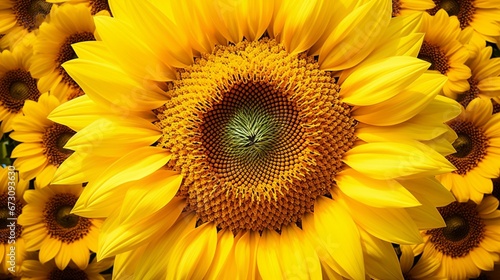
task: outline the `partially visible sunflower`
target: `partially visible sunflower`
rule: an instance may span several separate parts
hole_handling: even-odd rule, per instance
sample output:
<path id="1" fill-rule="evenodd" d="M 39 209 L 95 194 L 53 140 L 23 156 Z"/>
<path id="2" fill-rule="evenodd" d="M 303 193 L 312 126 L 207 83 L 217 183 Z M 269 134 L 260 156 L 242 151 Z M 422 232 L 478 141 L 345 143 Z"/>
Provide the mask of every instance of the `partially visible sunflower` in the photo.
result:
<path id="1" fill-rule="evenodd" d="M 436 6 L 428 11 L 429 14 L 434 15 L 441 9 L 445 10 L 449 16 L 457 16 L 458 20 L 459 20 L 461 29 L 465 29 L 466 27 L 471 26 L 475 32 L 485 40 L 490 42 L 499 43 L 498 39 L 500 38 L 500 7 L 497 0 L 486 0 L 482 1 L 472 0 L 433 0 Z"/>
<path id="2" fill-rule="evenodd" d="M 83 189 L 82 185 L 50 185 L 44 188 L 38 188 L 26 191 L 24 197 L 27 203 L 17 222 L 24 227 L 23 236 L 28 251 L 35 251 L 40 250 L 39 255 L 40 262 L 45 263 L 54 259 L 58 268 L 62 270 L 66 268 L 71 261 L 81 269 L 85 269 L 89 262 L 89 250 L 93 252 L 97 251 L 97 240 L 102 220 L 85 218 L 70 213 L 72 209 Z"/>
<path id="3" fill-rule="evenodd" d="M 92 15 L 100 14 L 98 15 L 105 14 L 109 15 L 110 9 L 109 5 L 108 0 L 47 0 L 47 2 L 54 3 L 62 4 L 63 3 L 75 4 L 84 3 L 89 7 Z"/>
<path id="4" fill-rule="evenodd" d="M 478 205 L 471 201 L 462 203 L 454 202 L 447 206 L 438 209 L 446 223 L 446 227 L 428 230 L 422 232 L 424 243 L 417 246 L 423 251 L 420 261 L 426 262 L 431 261 L 440 263 L 437 270 L 448 279 L 457 280 L 478 277 L 482 269 L 483 270 L 489 271 L 494 269 L 494 263 L 500 261 L 500 236 L 497 231 L 500 225 L 500 210 L 497 210 L 499 203 L 497 199 L 492 196 L 488 196 Z"/>
<path id="5" fill-rule="evenodd" d="M 469 56 L 469 52 L 459 40 L 461 30 L 457 18 L 448 16 L 445 11 L 441 10 L 434 17 L 427 14 L 423 14 L 423 21 L 421 31 L 425 33 L 425 38 L 419 53 L 418 57 L 431 63 L 429 70 L 435 70 L 447 76 L 448 80 L 443 89 L 445 95 L 455 99 L 457 94 L 467 91 L 469 87 L 467 80 L 471 75 L 471 70 L 465 64 Z"/>
<path id="6" fill-rule="evenodd" d="M 62 100 L 68 98 L 65 95 L 68 87 L 75 89 L 79 88 L 75 81 L 70 77 L 62 67 L 61 64 L 77 57 L 71 45 L 78 42 L 95 40 L 94 33 L 95 27 L 92 15 L 86 5 L 82 4 L 75 5 L 67 4 L 53 7 L 50 14 L 52 20 L 41 25 L 34 46 L 34 51 L 35 55 L 30 70 L 34 77 L 39 78 L 39 87 L 43 92 L 48 91 Z"/>
<path id="7" fill-rule="evenodd" d="M 23 195 L 28 188 L 30 182 L 19 179 L 18 172 L 8 168 L 1 168 L 0 171 L 0 273 L 7 274 L 11 274 L 8 269 L 14 265 L 15 273 L 12 274 L 18 276 L 21 274 L 21 263 L 23 262 L 25 255 L 25 242 L 23 236 L 22 238 L 23 227 L 17 223 L 17 219 L 22 212 L 22 208 L 26 205 Z M 11 247 L 15 247 L 14 261 L 10 262 Z M 14 222 L 15 228 L 9 227 Z M 14 235 L 11 234 L 12 229 L 14 229 Z"/>
<path id="8" fill-rule="evenodd" d="M 20 45 L 12 51 L 8 50 L 4 50 L 0 55 L 0 109 L 1 131 L 5 133 L 12 130 L 12 122 L 15 116 L 20 115 L 26 100 L 37 101 L 41 93 L 38 88 L 36 79 L 34 78 L 29 70 L 32 64 L 33 57 L 31 48 L 24 45 Z"/>
<path id="9" fill-rule="evenodd" d="M 52 261 L 45 263 L 35 260 L 26 260 L 22 265 L 24 273 L 21 279 L 40 280 L 77 280 L 81 279 L 90 280 L 111 280 L 111 275 L 107 274 L 100 274 L 108 269 L 113 265 L 113 261 L 109 259 L 103 260 L 99 262 L 95 259 L 85 268 L 81 268 L 73 265 L 70 265 L 63 269 L 61 269 Z"/>
<path id="10" fill-rule="evenodd" d="M 488 99 L 500 96 L 500 58 L 491 58 L 492 51 L 492 47 L 485 47 L 473 58 L 469 60 L 466 64 L 471 69 L 472 75 L 468 80 L 469 86 L 469 90 L 463 93 L 457 94 L 457 100 L 461 105 L 465 107 L 474 99 L 478 97 Z"/>
<path id="11" fill-rule="evenodd" d="M 381 279 L 395 279 L 403 277 L 391 243 L 414 244 L 423 241 L 418 230 L 443 226 L 444 222 L 435 207 L 447 205 L 454 197 L 432 177 L 455 169 L 442 155 L 423 142 L 435 139 L 449 130 L 444 123 L 459 114 L 460 104 L 438 95 L 447 78 L 438 73 L 425 73 L 430 64 L 415 57 L 424 34 L 418 33 L 418 16 L 391 18 L 391 1 L 252 1 L 110 1 L 113 17 L 96 17 L 97 32 L 103 41 L 80 43 L 74 46 L 79 59 L 66 62 L 63 66 L 87 94 L 60 105 L 49 117 L 79 132 L 65 145 L 76 152 L 58 168 L 55 182 L 72 181 L 71 174 L 84 172 L 77 155 L 102 168 L 89 182 L 72 212 L 87 217 L 107 217 L 99 239 L 98 259 L 123 254 L 134 257 L 135 263 L 120 261 L 120 272 L 133 270 L 137 279 L 307 278 L 344 278 L 363 279 L 366 275 Z M 104 164 L 96 159 L 105 156 L 113 160 Z M 353 69 L 338 82 L 337 77 L 347 69 Z M 444 141 L 441 148 L 452 145 Z M 398 42 L 388 48 L 388 42 Z"/>
<path id="12" fill-rule="evenodd" d="M 13 126 L 14 130 L 10 135 L 11 138 L 19 142 L 12 152 L 11 158 L 16 158 L 15 163 L 20 172 L 23 179 L 28 180 L 32 179 L 36 177 L 37 184 L 41 187 L 47 186 L 51 181 L 59 165 L 72 154 L 72 151 L 64 148 L 65 143 L 76 133 L 73 130 L 63 125 L 55 123 L 46 118 L 50 112 L 60 104 L 60 100 L 53 96 L 46 93 L 39 98 L 38 102 L 31 101 L 27 101 L 23 109 L 24 115 L 19 115 L 14 121 Z"/>
<path id="13" fill-rule="evenodd" d="M 492 115 L 492 104 L 490 100 L 477 98 L 471 101 L 462 114 L 448 124 L 455 131 L 458 136 L 453 145 L 457 152 L 446 157 L 458 169 L 450 173 L 439 175 L 437 177 L 443 185 L 452 191 L 459 202 L 467 202 L 469 199 L 479 203 L 485 194 L 492 193 L 493 187 L 491 179 L 499 177 L 500 163 L 497 158 L 500 154 L 500 114 Z"/>
<path id="14" fill-rule="evenodd" d="M 1 41 L 7 42 L 1 47 L 11 46 L 11 47 L 17 44 L 25 36 L 38 29 L 42 22 L 44 22 L 50 12 L 52 4 L 42 0 L 4 0 L 0 6 L 0 34 L 5 34 Z"/>
<path id="15" fill-rule="evenodd" d="M 392 15 L 393 17 L 398 16 L 407 15 L 406 14 L 418 12 L 424 12 L 425 10 L 432 9 L 435 5 L 433 1 L 431 0 L 392 0 Z"/>

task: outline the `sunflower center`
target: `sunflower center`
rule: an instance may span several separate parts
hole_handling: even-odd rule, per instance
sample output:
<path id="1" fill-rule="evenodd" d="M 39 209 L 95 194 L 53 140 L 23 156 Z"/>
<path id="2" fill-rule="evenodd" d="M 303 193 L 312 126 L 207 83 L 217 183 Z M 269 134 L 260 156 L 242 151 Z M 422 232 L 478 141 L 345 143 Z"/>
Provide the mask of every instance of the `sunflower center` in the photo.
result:
<path id="1" fill-rule="evenodd" d="M 434 15 L 442 8 L 447 12 L 449 16 L 457 16 L 458 20 L 459 20 L 461 29 L 463 29 L 468 26 L 469 26 L 473 19 L 476 9 L 474 5 L 475 0 L 433 0 L 436 5 L 433 9 L 428 10 L 429 14 Z"/>
<path id="2" fill-rule="evenodd" d="M 63 270 L 55 269 L 50 272 L 48 279 L 51 280 L 64 280 L 68 279 L 77 280 L 87 280 L 89 279 L 85 271 L 81 271 L 83 270 L 67 267 Z"/>
<path id="3" fill-rule="evenodd" d="M 453 146 L 456 151 L 456 153 L 452 155 L 459 158 L 463 158 L 470 154 L 473 148 L 472 144 L 472 140 L 465 134 L 459 134 L 457 138 L 453 143 Z"/>
<path id="4" fill-rule="evenodd" d="M 8 193 L 4 193 L 0 195 L 0 244 L 7 244 L 12 239 L 11 234 L 11 230 L 14 227 L 7 227 L 10 225 L 15 224 L 15 238 L 16 240 L 21 236 L 23 227 L 17 223 L 17 220 L 10 220 L 7 218 L 17 218 L 21 213 L 24 205 L 21 201 L 17 200 L 14 202 L 8 200 Z M 13 204 L 15 207 L 14 211 L 9 210 L 9 205 L 12 209 Z"/>
<path id="5" fill-rule="evenodd" d="M 63 148 L 68 141 L 76 132 L 71 129 L 61 124 L 54 123 L 53 125 L 47 128 L 43 136 L 42 142 L 44 147 L 44 153 L 47 157 L 50 163 L 55 166 L 58 166 L 74 152 L 71 150 Z"/>
<path id="6" fill-rule="evenodd" d="M 480 128 L 478 128 L 472 123 L 460 120 L 455 120 L 448 125 L 457 133 L 458 137 L 453 144 L 454 147 L 457 153 L 445 157 L 458 169 L 455 172 L 464 176 L 469 171 L 477 166 L 486 155 L 488 146 L 488 139 Z"/>
<path id="7" fill-rule="evenodd" d="M 68 193 L 59 193 L 50 198 L 46 204 L 44 210 L 44 220 L 48 234 L 53 238 L 69 244 L 86 236 L 90 231 L 92 224 L 90 219 L 80 217 L 69 213 L 78 199 L 76 195 Z"/>
<path id="8" fill-rule="evenodd" d="M 449 240 L 452 241 L 459 241 L 465 238 L 469 232 L 469 225 L 468 225 L 466 220 L 460 216 L 458 215 L 452 215 L 454 216 L 447 217 L 445 220 L 446 226 L 443 230 L 443 236 Z"/>
<path id="9" fill-rule="evenodd" d="M 72 209 L 72 207 L 68 206 L 63 206 L 57 211 L 56 216 L 55 218 L 59 225 L 60 225 L 65 228 L 71 228 L 75 227 L 78 223 L 79 219 L 79 216 L 70 213 Z"/>
<path id="10" fill-rule="evenodd" d="M 19 25 L 30 31 L 39 27 L 46 17 L 50 12 L 52 4 L 47 2 L 43 0 L 19 0 L 13 2 L 13 10 L 17 21 Z"/>
<path id="11" fill-rule="evenodd" d="M 110 13 L 110 9 L 109 5 L 108 0 L 90 0 L 89 4 L 91 8 L 91 14 L 94 15 L 101 11 L 106 10 Z"/>
<path id="12" fill-rule="evenodd" d="M 235 45 L 216 47 L 212 54 L 208 54 L 196 61 L 194 65 L 179 72 L 179 79 L 172 84 L 168 93 L 171 97 L 170 101 L 157 111 L 158 125 L 164 133 L 158 145 L 173 152 L 169 167 L 182 173 L 185 179 L 177 195 L 187 198 L 188 209 L 196 212 L 201 222 L 215 222 L 219 228 L 228 228 L 234 231 L 271 229 L 280 230 L 282 226 L 292 223 L 299 223 L 304 213 L 313 211 L 314 202 L 318 196 L 327 195 L 335 184 L 334 175 L 343 168 L 342 155 L 352 147 L 355 140 L 354 130 L 356 123 L 350 114 L 351 108 L 341 102 L 335 80 L 328 72 L 321 71 L 314 59 L 305 56 L 288 54 L 283 47 L 273 40 L 264 39 L 254 42 L 242 42 Z"/>
<path id="13" fill-rule="evenodd" d="M 457 16 L 460 10 L 460 4 L 455 0 L 441 0 L 440 7 L 443 9 L 447 12 L 449 16 Z"/>
<path id="14" fill-rule="evenodd" d="M 398 16 L 401 10 L 401 1 L 399 0 L 393 0 L 392 3 L 392 15 L 393 17 Z"/>
<path id="15" fill-rule="evenodd" d="M 439 46 L 433 45 L 428 43 L 424 40 L 419 53 L 417 57 L 430 63 L 432 63 L 428 70 L 437 70 L 442 74 L 446 74 L 449 68 L 448 59 L 446 55 Z"/>
<path id="16" fill-rule="evenodd" d="M 69 36 L 66 39 L 62 44 L 59 49 L 57 60 L 56 58 L 57 68 L 59 72 L 62 77 L 62 81 L 67 84 L 74 88 L 79 88 L 78 84 L 69 76 L 62 66 L 64 62 L 77 58 L 77 56 L 73 49 L 71 45 L 75 43 L 86 41 L 95 41 L 95 38 L 92 32 L 81 32 L 80 33 L 76 33 Z"/>
<path id="17" fill-rule="evenodd" d="M 20 82 L 16 82 L 11 85 L 10 90 L 11 96 L 15 99 L 21 100 L 25 100 L 29 95 L 29 86 L 24 83 Z"/>
<path id="18" fill-rule="evenodd" d="M 476 210 L 476 204 L 471 202 L 467 203 L 463 203 L 453 202 L 447 206 L 438 208 L 439 211 L 446 223 L 446 227 L 426 231 L 430 236 L 429 240 L 433 243 L 436 249 L 444 254 L 453 257 L 461 257 L 468 254 L 472 250 L 480 244 L 484 236 L 484 226 L 478 213 Z"/>
<path id="19" fill-rule="evenodd" d="M 17 69 L 6 72 L 3 76 L 0 76 L 0 101 L 3 107 L 10 111 L 10 112 L 17 113 L 23 108 L 25 100 L 30 100 L 37 101 L 40 95 L 37 87 L 37 83 L 35 79 L 31 77 L 30 73 L 21 69 Z"/>

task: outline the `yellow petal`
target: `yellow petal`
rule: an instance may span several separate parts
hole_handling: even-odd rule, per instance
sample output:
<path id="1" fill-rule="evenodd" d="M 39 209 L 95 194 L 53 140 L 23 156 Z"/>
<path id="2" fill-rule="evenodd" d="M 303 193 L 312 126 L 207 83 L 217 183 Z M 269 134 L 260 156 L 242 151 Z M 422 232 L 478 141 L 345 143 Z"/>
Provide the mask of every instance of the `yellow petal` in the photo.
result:
<path id="1" fill-rule="evenodd" d="M 277 279 L 275 280 L 284 279 L 283 274 L 281 270 L 282 263 L 282 259 L 280 259 L 278 250 L 277 250 L 280 245 L 280 235 L 276 231 L 267 229 L 263 231 L 263 232 L 258 245 L 257 256 L 257 263 L 258 269 L 260 274 L 263 279 Z"/>
<path id="2" fill-rule="evenodd" d="M 377 42 L 390 22 L 391 16 L 391 6 L 389 1 L 371 1 L 356 9 L 342 20 L 330 36 L 325 42 L 319 54 L 319 62 L 321 69 L 326 70 L 337 71 L 353 67 L 366 58 L 375 47 Z"/>
<path id="3" fill-rule="evenodd" d="M 154 235 L 171 227 L 177 219 L 185 206 L 185 202 L 181 199 L 175 198 L 163 208 L 151 215 L 145 217 L 141 220 L 135 220 L 125 223 L 121 223 L 117 213 L 107 218 L 102 227 L 99 239 L 99 258 L 102 259 L 137 248 L 152 238 Z"/>
<path id="4" fill-rule="evenodd" d="M 214 256 L 217 245 L 217 231 L 215 223 L 205 223 L 191 231 L 175 244 L 174 248 L 172 250 L 172 256 L 167 267 L 167 279 L 203 279 L 211 264 Z"/>
<path id="5" fill-rule="evenodd" d="M 419 177 L 427 175 L 435 175 L 453 171 L 456 168 L 441 155 L 427 146 L 417 141 L 411 142 L 382 142 L 370 143 L 359 145 L 353 148 L 346 153 L 343 161 L 352 168 L 361 173 L 372 178 L 382 180 L 403 177 L 409 178 L 414 177 Z"/>
<path id="6" fill-rule="evenodd" d="M 360 241 L 359 231 L 354 223 L 350 214 L 339 204 L 334 200 L 324 197 L 319 197 L 315 203 L 314 216 L 314 227 L 323 244 L 323 250 L 326 250 L 333 258 L 348 274 L 353 279 L 363 279 L 365 274 L 362 251 Z M 308 230 L 305 226 L 304 230 Z"/>
<path id="7" fill-rule="evenodd" d="M 251 231 L 247 231 L 242 233 L 240 238 L 237 240 L 236 245 L 234 252 L 237 274 L 239 277 L 239 279 L 256 279 L 258 274 L 257 269 L 257 250 L 260 237 L 258 232 Z"/>
<path id="8" fill-rule="evenodd" d="M 399 92 L 412 83 L 426 71 L 430 64 L 414 57 L 396 56 L 383 59 L 377 62 L 360 67 L 348 77 L 341 86 L 340 94 L 344 102 L 353 105 L 364 106 L 376 104 L 384 101 L 400 93 Z"/>
<path id="9" fill-rule="evenodd" d="M 344 204 L 345 204 L 355 222 L 362 228 L 372 235 L 382 240 L 393 243 L 404 244 L 417 244 L 423 241 L 419 231 L 417 227 L 405 209 L 393 208 L 388 209 L 371 207 L 367 206 L 347 197 L 340 193 L 339 201 Z"/>
<path id="10" fill-rule="evenodd" d="M 219 231 L 217 235 L 217 246 L 213 260 L 210 268 L 205 276 L 205 279 L 217 279 L 217 277 L 221 271 L 224 265 L 228 259 L 233 257 L 231 253 L 232 253 L 232 249 L 234 244 L 234 237 L 232 231 L 228 229 L 224 229 Z"/>
<path id="11" fill-rule="evenodd" d="M 370 206 L 377 207 L 409 207 L 422 205 L 408 190 L 407 190 L 395 180 L 377 180 L 367 177 L 360 173 L 352 169 L 346 169 L 337 176 L 336 181 L 339 188 L 342 192 L 353 199 Z"/>
<path id="12" fill-rule="evenodd" d="M 398 259 L 392 245 L 388 242 L 383 241 L 371 235 L 363 230 L 359 230 L 362 242 L 366 271 L 366 273 L 375 279 L 403 279 L 403 277 Z"/>
<path id="13" fill-rule="evenodd" d="M 301 229 L 300 229 L 294 224 L 282 228 L 281 237 L 279 244 L 280 252 L 281 268 L 284 279 L 291 279 L 295 278 L 300 279 L 321 279 L 321 267 L 319 259 L 314 249 L 310 243 L 305 237 Z"/>
<path id="14" fill-rule="evenodd" d="M 102 193 L 112 192 L 119 186 L 124 183 L 141 179 L 151 174 L 166 164 L 170 158 L 170 154 L 166 151 L 160 148 L 152 147 L 145 147 L 136 149 L 122 157 L 107 168 L 103 172 L 97 179 L 89 183 L 86 187 L 86 189 L 93 190 L 82 194 L 79 199 L 84 203 L 80 204 L 83 207 L 91 207 L 93 200 L 97 200 Z M 78 213 L 76 206 L 73 212 Z"/>
<path id="15" fill-rule="evenodd" d="M 122 203 L 122 205 L 127 205 L 127 207 L 122 207 L 119 217 L 120 223 L 126 223 L 134 220 L 138 221 L 149 215 L 158 211 L 171 201 L 171 200 L 177 192 L 182 182 L 182 176 L 176 172 L 167 170 L 159 170 L 147 177 L 140 180 L 140 185 L 133 187 L 128 190 Z M 147 185 L 147 189 L 143 187 Z"/>
<path id="16" fill-rule="evenodd" d="M 399 124 L 404 122 L 413 117 L 429 104 L 441 91 L 442 87 L 446 82 L 447 78 L 440 74 L 423 73 L 420 77 L 415 80 L 411 85 L 395 96 L 387 100 L 374 105 L 356 108 L 352 114 L 354 118 L 363 123 L 379 126 L 385 126 Z"/>

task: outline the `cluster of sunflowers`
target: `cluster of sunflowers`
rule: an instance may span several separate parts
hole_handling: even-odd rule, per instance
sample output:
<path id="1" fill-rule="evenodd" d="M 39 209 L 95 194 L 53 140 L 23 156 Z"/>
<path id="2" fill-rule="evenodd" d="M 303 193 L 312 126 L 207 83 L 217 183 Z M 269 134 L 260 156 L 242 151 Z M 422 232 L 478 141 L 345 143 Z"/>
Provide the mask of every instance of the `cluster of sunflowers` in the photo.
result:
<path id="1" fill-rule="evenodd" d="M 0 180 L 0 279 L 361 279 L 499 279 L 500 265 L 500 74 L 500 4 L 493 0 L 182 0 L 0 0 L 0 132 L 2 136 Z"/>

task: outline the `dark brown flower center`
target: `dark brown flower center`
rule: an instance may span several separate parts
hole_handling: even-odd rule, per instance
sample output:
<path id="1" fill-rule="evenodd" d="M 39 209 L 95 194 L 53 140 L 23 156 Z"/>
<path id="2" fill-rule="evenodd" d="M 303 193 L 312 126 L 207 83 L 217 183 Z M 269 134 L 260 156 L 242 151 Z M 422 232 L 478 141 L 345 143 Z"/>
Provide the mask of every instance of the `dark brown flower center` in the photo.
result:
<path id="1" fill-rule="evenodd" d="M 341 102 L 335 80 L 326 72 L 320 70 L 314 59 L 301 55 L 290 55 L 276 42 L 265 39 L 257 42 L 245 42 L 232 46 L 217 47 L 213 54 L 208 55 L 180 74 L 180 78 L 168 93 L 172 98 L 158 114 L 159 125 L 163 132 L 160 145 L 174 154 L 168 166 L 184 174 L 184 180 L 178 195 L 188 198 L 188 209 L 195 211 L 202 222 L 215 222 L 219 228 L 228 228 L 234 231 L 271 229 L 280 230 L 283 225 L 299 222 L 304 213 L 312 211 L 317 196 L 327 195 L 334 184 L 334 175 L 343 168 L 342 155 L 351 148 L 356 138 L 354 134 L 355 121 L 350 115 L 351 108 Z"/>
<path id="2" fill-rule="evenodd" d="M 432 63 L 428 70 L 436 70 L 443 74 L 447 73 L 449 68 L 448 59 L 445 52 L 443 52 L 439 46 L 430 44 L 424 40 L 419 53 L 417 57 L 430 63 Z"/>
<path id="3" fill-rule="evenodd" d="M 36 81 L 29 72 L 22 69 L 18 69 L 14 70 L 11 70 L 5 73 L 0 79 L 0 101 L 3 107 L 13 113 L 20 112 L 23 107 L 26 100 L 30 100 L 37 101 L 40 95 Z"/>
<path id="4" fill-rule="evenodd" d="M 57 68 L 59 72 L 62 77 L 62 81 L 67 84 L 74 88 L 79 88 L 78 84 L 74 81 L 64 69 L 61 65 L 65 62 L 73 59 L 77 58 L 77 56 L 73 49 L 71 45 L 75 43 L 86 41 L 95 41 L 95 38 L 92 32 L 81 32 L 77 33 L 68 36 L 64 42 L 60 47 L 58 56 L 56 60 Z"/>
<path id="5" fill-rule="evenodd" d="M 433 9 L 428 10 L 429 14 L 434 15 L 439 11 L 437 10 L 443 9 L 447 12 L 449 16 L 457 16 L 460 23 L 461 28 L 463 29 L 468 26 L 473 19 L 476 9 L 474 5 L 474 0 L 433 0 L 436 5 Z"/>
<path id="6" fill-rule="evenodd" d="M 455 120 L 450 123 L 450 127 L 457 133 L 458 137 L 453 144 L 454 147 L 457 152 L 446 157 L 457 169 L 455 172 L 464 176 L 469 171 L 477 166 L 480 161 L 484 158 L 487 153 L 488 143 L 488 139 L 480 128 L 476 127 L 473 123 L 459 120 Z"/>
<path id="7" fill-rule="evenodd" d="M 495 178 L 493 179 L 492 180 L 493 184 L 493 188 L 492 195 L 500 201 L 500 178 Z M 500 209 L 500 205 L 499 203 L 498 209 Z"/>
<path id="8" fill-rule="evenodd" d="M 44 153 L 47 157 L 49 161 L 52 165 L 58 166 L 74 152 L 71 150 L 63 148 L 68 141 L 75 133 L 72 129 L 60 124 L 55 123 L 47 128 L 43 136 Z"/>
<path id="9" fill-rule="evenodd" d="M 56 268 L 51 271 L 48 278 L 50 280 L 88 280 L 89 278 L 86 273 L 86 272 L 79 269 L 68 267 L 67 266 L 64 270 L 60 270 Z"/>
<path id="10" fill-rule="evenodd" d="M 401 10 L 401 1 L 399 0 L 392 0 L 392 15 L 393 17 L 398 16 Z"/>
<path id="11" fill-rule="evenodd" d="M 3 244 L 7 244 L 12 239 L 11 234 L 13 230 L 16 241 L 20 237 L 22 233 L 23 227 L 17 223 L 17 220 L 11 220 L 11 218 L 17 218 L 22 213 L 22 209 L 24 205 L 21 201 L 16 199 L 15 201 L 9 200 L 9 196 L 6 192 L 0 195 L 0 242 Z"/>
<path id="12" fill-rule="evenodd" d="M 14 0 L 12 9 L 16 17 L 17 23 L 29 31 L 38 28 L 45 18 L 50 12 L 52 4 L 42 0 Z"/>
<path id="13" fill-rule="evenodd" d="M 69 244 L 85 237 L 90 231 L 92 224 L 90 219 L 79 217 L 73 214 L 70 214 L 70 210 L 74 207 L 78 197 L 72 194 L 66 193 L 59 193 L 49 199 L 49 200 L 45 206 L 44 213 L 44 220 L 48 233 L 51 237 L 59 240 L 65 243 Z"/>
<path id="14" fill-rule="evenodd" d="M 484 236 L 484 226 L 476 209 L 476 204 L 471 202 L 467 203 L 462 203 L 454 202 L 449 205 L 444 207 L 439 207 L 438 209 L 446 223 L 446 227 L 436 229 L 428 230 L 427 233 L 430 237 L 429 239 L 438 251 L 446 255 L 453 257 L 463 257 L 480 244 Z"/>
<path id="15" fill-rule="evenodd" d="M 101 11 L 106 10 L 109 12 L 111 12 L 109 5 L 108 0 L 90 0 L 89 5 L 90 3 L 91 10 L 91 14 L 94 15 Z"/>

